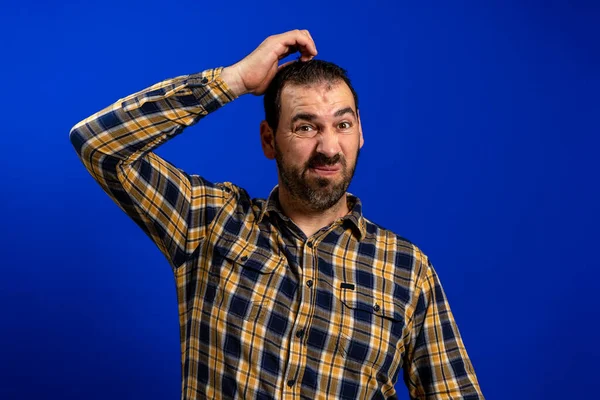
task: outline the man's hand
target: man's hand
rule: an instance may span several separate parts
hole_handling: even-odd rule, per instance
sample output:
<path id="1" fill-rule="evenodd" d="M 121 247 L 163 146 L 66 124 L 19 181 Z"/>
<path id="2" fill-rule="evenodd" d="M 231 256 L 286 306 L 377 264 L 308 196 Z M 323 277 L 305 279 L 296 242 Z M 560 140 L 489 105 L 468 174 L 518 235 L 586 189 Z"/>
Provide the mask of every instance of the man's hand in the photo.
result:
<path id="1" fill-rule="evenodd" d="M 280 60 L 296 52 L 300 52 L 300 61 L 308 61 L 317 55 L 316 46 L 308 30 L 294 30 L 271 36 L 264 40 L 253 52 L 237 63 L 224 69 L 221 76 L 225 82 L 238 97 L 249 92 L 255 95 L 263 94 L 280 67 L 278 64 Z"/>

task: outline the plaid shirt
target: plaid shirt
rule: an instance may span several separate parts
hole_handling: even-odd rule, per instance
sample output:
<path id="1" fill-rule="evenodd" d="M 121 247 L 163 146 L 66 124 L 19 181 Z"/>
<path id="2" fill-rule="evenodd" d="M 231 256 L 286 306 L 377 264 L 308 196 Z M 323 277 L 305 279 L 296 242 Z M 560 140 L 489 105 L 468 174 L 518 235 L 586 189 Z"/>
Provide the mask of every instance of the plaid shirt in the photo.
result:
<path id="1" fill-rule="evenodd" d="M 276 187 L 267 200 L 251 198 L 245 190 L 231 183 L 212 183 L 196 175 L 188 175 L 151 152 L 155 149 L 236 97 L 220 77 L 221 68 L 167 80 L 123 99 L 77 124 L 70 133 L 70 139 L 86 168 L 118 206 L 138 224 L 167 258 L 176 277 L 182 360 L 182 399 L 254 398 L 259 399 L 373 399 L 396 398 L 395 384 L 401 369 L 412 399 L 483 399 L 477 379 L 435 271 L 426 256 L 415 245 L 363 217 L 359 199 L 348 194 L 350 213 L 308 237 L 281 211 Z"/>

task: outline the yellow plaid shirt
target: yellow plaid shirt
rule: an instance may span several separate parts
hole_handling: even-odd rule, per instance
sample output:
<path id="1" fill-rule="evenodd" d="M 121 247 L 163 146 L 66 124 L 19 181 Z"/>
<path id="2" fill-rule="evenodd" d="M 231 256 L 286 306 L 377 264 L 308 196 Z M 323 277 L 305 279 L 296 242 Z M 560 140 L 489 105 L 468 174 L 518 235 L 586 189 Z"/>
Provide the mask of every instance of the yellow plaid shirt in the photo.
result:
<path id="1" fill-rule="evenodd" d="M 222 67 L 167 80 L 121 100 L 75 125 L 69 137 L 86 168 L 118 206 L 138 224 L 168 259 L 176 279 L 181 341 L 183 399 L 251 398 L 256 399 L 380 399 L 396 397 L 395 385 L 400 371 L 413 399 L 484 399 L 437 275 L 427 257 L 415 245 L 363 217 L 359 199 L 349 194 L 350 213 L 308 238 L 280 209 L 276 187 L 267 200 L 251 198 L 245 190 L 231 183 L 211 183 L 201 177 L 185 173 L 154 154 L 153 150 L 236 97 L 220 77 Z"/>

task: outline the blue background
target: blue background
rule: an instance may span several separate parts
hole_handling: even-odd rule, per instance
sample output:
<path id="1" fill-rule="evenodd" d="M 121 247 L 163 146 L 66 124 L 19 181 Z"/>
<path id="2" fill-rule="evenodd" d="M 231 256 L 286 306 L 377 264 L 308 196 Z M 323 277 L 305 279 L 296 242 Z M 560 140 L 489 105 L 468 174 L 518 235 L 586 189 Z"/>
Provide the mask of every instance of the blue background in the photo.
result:
<path id="1" fill-rule="evenodd" d="M 68 140 L 69 129 L 77 122 L 124 96 L 167 78 L 234 63 L 254 49 L 268 35 L 296 28 L 310 29 L 321 57 L 346 67 L 360 96 L 365 143 L 351 192 L 362 198 L 367 217 L 416 243 L 429 255 L 438 271 L 487 399 L 596 398 L 598 363 L 598 236 L 600 195 L 598 180 L 600 57 L 600 9 L 597 2 L 517 1 L 456 2 L 328 1 L 279 2 L 119 1 L 86 2 L 65 1 L 53 5 L 25 0 L 1 7 L 0 26 L 2 41 L 2 155 L 0 165 L 2 223 L 0 297 L 0 399 L 175 399 L 180 397 L 180 362 L 176 294 L 173 276 L 167 262 L 146 236 L 115 206 L 83 168 Z M 214 181 L 233 181 L 258 197 L 265 197 L 276 182 L 275 166 L 260 151 L 258 126 L 263 116 L 262 98 L 246 96 L 218 111 L 157 152 L 181 168 Z M 408 398 L 401 380 L 397 386 L 403 399 Z"/>

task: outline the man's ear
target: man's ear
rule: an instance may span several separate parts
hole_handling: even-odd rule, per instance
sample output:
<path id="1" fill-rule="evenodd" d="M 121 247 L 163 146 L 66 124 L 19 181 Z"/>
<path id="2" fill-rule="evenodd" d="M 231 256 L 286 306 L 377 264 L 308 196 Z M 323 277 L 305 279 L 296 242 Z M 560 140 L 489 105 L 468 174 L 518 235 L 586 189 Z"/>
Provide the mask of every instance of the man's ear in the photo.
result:
<path id="1" fill-rule="evenodd" d="M 357 115 L 359 132 L 360 136 L 359 148 L 362 148 L 364 143 L 363 133 L 362 128 L 362 126 L 360 118 L 360 113 L 358 109 L 357 111 Z"/>
<path id="2" fill-rule="evenodd" d="M 260 128 L 261 145 L 263 150 L 264 155 L 269 159 L 275 159 L 275 140 L 273 131 L 267 122 L 263 120 L 261 123 Z"/>

